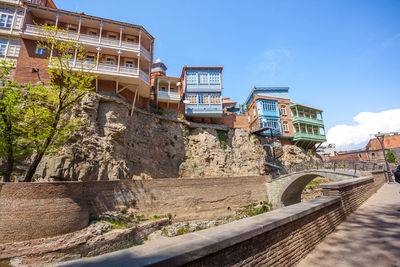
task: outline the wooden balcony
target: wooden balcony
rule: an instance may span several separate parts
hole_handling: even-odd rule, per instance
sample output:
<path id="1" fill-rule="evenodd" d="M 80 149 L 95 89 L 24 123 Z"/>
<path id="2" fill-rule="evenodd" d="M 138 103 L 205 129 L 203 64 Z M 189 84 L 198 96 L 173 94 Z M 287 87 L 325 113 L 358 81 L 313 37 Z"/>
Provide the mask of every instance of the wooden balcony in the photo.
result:
<path id="1" fill-rule="evenodd" d="M 70 60 L 68 63 L 70 67 L 74 70 L 78 70 L 82 69 L 97 74 L 115 75 L 123 77 L 132 78 L 138 78 L 144 82 L 148 85 L 150 85 L 150 75 L 141 70 L 136 69 L 138 68 L 132 67 L 119 66 L 117 65 L 100 63 L 96 64 L 96 63 L 90 61 Z M 54 67 L 53 65 L 49 64 L 49 67 Z"/>
<path id="2" fill-rule="evenodd" d="M 179 102 L 181 98 L 179 92 L 158 91 L 157 94 L 157 98 L 159 101 L 164 100 L 170 101 L 173 102 Z"/>
<path id="3" fill-rule="evenodd" d="M 93 36 L 85 34 L 79 34 L 71 32 L 60 32 L 59 37 L 63 40 L 72 41 L 76 41 L 83 45 L 87 45 L 105 48 L 109 48 L 124 51 L 133 52 L 139 54 L 144 57 L 149 61 L 151 60 L 151 56 L 150 52 L 138 43 L 133 43 L 125 41 L 116 40 L 108 38 L 101 36 Z M 26 24 L 22 34 L 38 37 L 43 37 L 43 33 L 39 26 L 30 24 Z"/>

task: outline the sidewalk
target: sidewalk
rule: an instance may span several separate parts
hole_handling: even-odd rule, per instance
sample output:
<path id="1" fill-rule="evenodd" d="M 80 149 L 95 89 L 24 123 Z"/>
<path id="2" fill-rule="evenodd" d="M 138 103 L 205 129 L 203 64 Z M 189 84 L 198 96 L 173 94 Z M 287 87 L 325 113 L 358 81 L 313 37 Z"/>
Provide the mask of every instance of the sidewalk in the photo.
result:
<path id="1" fill-rule="evenodd" d="M 391 267 L 400 266 L 400 184 L 384 184 L 382 188 L 361 206 L 342 223 L 338 227 L 335 232 L 329 235 L 304 259 L 296 267 L 325 266 L 333 266 L 337 267 L 358 266 Z"/>

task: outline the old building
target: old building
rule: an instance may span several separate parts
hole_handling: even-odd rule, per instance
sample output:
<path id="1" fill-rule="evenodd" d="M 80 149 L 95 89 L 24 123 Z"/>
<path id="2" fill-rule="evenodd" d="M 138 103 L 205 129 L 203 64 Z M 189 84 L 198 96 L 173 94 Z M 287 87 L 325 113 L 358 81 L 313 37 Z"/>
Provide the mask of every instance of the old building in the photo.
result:
<path id="1" fill-rule="evenodd" d="M 206 122 L 216 122 L 218 118 L 221 118 L 223 113 L 221 97 L 222 87 L 222 67 L 189 67 L 185 66 L 182 71 L 181 77 L 182 85 L 182 89 L 184 93 L 185 113 L 186 117 L 195 121 Z"/>
<path id="2" fill-rule="evenodd" d="M 236 108 L 237 102 L 232 100 L 228 97 L 224 97 L 226 98 L 222 98 L 222 102 L 223 112 L 224 115 L 229 115 L 235 112 L 232 112 L 232 109 L 235 108 Z"/>
<path id="3" fill-rule="evenodd" d="M 167 68 L 163 62 L 159 59 L 157 59 L 153 66 L 151 74 L 151 81 L 152 91 L 154 95 L 154 104 L 158 107 L 160 107 L 164 109 L 168 109 L 172 110 L 179 111 L 180 107 L 181 98 L 183 94 L 181 91 L 181 83 L 179 77 L 172 77 L 166 75 Z"/>
<path id="4" fill-rule="evenodd" d="M 302 147 L 305 149 L 313 149 L 317 146 L 326 141 L 325 131 L 324 124 L 322 116 L 322 110 L 298 104 L 292 103 L 290 106 L 293 117 L 292 116 L 293 127 L 295 131 L 293 139 L 293 143 L 298 146 Z"/>
<path id="5" fill-rule="evenodd" d="M 292 115 L 290 111 L 289 87 L 254 87 L 245 103 L 246 104 L 249 116 L 248 121 L 250 130 L 260 129 L 266 127 L 272 128 L 275 135 L 279 135 L 283 142 L 289 143 L 293 136 Z"/>
<path id="6" fill-rule="evenodd" d="M 52 25 L 67 31 L 59 35 L 60 39 L 76 42 L 84 46 L 86 55 L 84 60 L 77 59 L 77 50 L 73 51 L 72 59 L 69 63 L 73 70 L 77 70 L 82 67 L 96 74 L 97 78 L 94 85 L 97 91 L 117 93 L 129 101 L 133 106 L 148 107 L 150 95 L 150 74 L 152 62 L 154 38 L 141 26 L 121 22 L 58 9 L 57 10 L 50 0 L 33 0 L 24 3 L 25 13 L 23 20 L 23 26 L 20 30 L 21 46 L 15 76 L 20 82 L 31 82 L 46 81 L 48 77 L 47 70 L 49 66 L 47 58 L 51 59 L 53 51 L 47 51 L 36 42 L 43 36 L 39 25 Z M 14 20 L 17 26 L 18 20 Z"/>

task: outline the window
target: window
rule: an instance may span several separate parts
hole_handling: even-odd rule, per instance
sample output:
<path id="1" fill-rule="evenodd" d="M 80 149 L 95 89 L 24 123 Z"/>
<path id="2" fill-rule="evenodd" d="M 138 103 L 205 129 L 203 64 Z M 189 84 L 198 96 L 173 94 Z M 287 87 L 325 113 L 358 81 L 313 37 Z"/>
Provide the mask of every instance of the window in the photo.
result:
<path id="1" fill-rule="evenodd" d="M 204 95 L 203 99 L 204 97 L 204 104 L 209 104 L 209 95 L 205 94 Z"/>
<path id="2" fill-rule="evenodd" d="M 67 29 L 69 32 L 73 32 L 73 33 L 77 32 L 77 27 L 75 26 L 69 25 L 68 24 Z"/>
<path id="3" fill-rule="evenodd" d="M 4 39 L 0 39 L 0 55 L 5 55 L 6 51 L 6 47 L 7 47 L 8 40 Z"/>
<path id="4" fill-rule="evenodd" d="M 197 74 L 195 73 L 188 73 L 187 76 L 187 83 L 190 84 L 197 84 Z"/>
<path id="5" fill-rule="evenodd" d="M 36 48 L 35 53 L 39 55 L 45 55 L 46 53 L 46 48 L 42 46 L 37 45 Z"/>
<path id="6" fill-rule="evenodd" d="M 115 58 L 113 57 L 106 57 L 106 59 L 105 64 L 108 65 L 115 65 Z"/>
<path id="7" fill-rule="evenodd" d="M 165 87 L 161 87 L 161 91 L 164 92 L 166 91 L 166 88 Z"/>
<path id="8" fill-rule="evenodd" d="M 210 97 L 210 103 L 213 104 L 218 104 L 222 103 L 220 101 L 220 96 L 215 94 L 211 94 Z"/>
<path id="9" fill-rule="evenodd" d="M 117 40 L 117 34 L 113 33 L 108 33 L 107 36 L 109 39 Z"/>
<path id="10" fill-rule="evenodd" d="M 267 101 L 269 102 L 265 102 L 261 103 L 263 104 L 263 110 L 268 111 L 276 111 L 276 106 L 274 102 L 271 102 Z"/>
<path id="11" fill-rule="evenodd" d="M 197 104 L 197 96 L 195 95 L 188 95 L 186 99 L 189 101 L 189 104 Z"/>
<path id="12" fill-rule="evenodd" d="M 21 28 L 22 24 L 22 21 L 24 13 L 23 11 L 19 11 L 17 14 L 15 22 L 14 28 Z"/>
<path id="13" fill-rule="evenodd" d="M 289 132 L 289 129 L 288 122 L 284 121 L 283 124 L 283 129 L 285 132 Z"/>
<path id="14" fill-rule="evenodd" d="M 88 29 L 87 34 L 93 36 L 98 36 L 98 34 L 97 30 L 92 29 Z"/>
<path id="15" fill-rule="evenodd" d="M 89 54 L 87 54 L 86 57 L 86 62 L 90 62 L 94 63 L 95 61 L 95 54 L 91 53 Z"/>
<path id="16" fill-rule="evenodd" d="M 209 74 L 210 84 L 220 84 L 220 74 L 218 73 L 211 73 Z"/>
<path id="17" fill-rule="evenodd" d="M 288 115 L 286 113 L 286 109 L 285 105 L 282 105 L 281 108 L 281 115 Z"/>
<path id="18" fill-rule="evenodd" d="M 136 37 L 132 36 L 127 36 L 126 38 L 126 42 L 132 43 L 136 43 Z"/>
<path id="19" fill-rule="evenodd" d="M 11 27 L 14 13 L 14 11 L 4 8 L 0 8 L 0 27 L 12 28 Z"/>
<path id="20" fill-rule="evenodd" d="M 8 51 L 8 56 L 18 57 L 21 47 L 21 42 L 19 41 L 11 41 Z"/>
<path id="21" fill-rule="evenodd" d="M 208 73 L 199 73 L 199 78 L 200 84 L 208 84 Z"/>
<path id="22" fill-rule="evenodd" d="M 198 103 L 200 104 L 204 104 L 204 98 L 202 94 L 199 94 L 198 97 Z"/>
<path id="23" fill-rule="evenodd" d="M 133 68 L 134 66 L 134 62 L 131 60 L 126 60 L 125 63 L 125 67 L 129 68 Z"/>
<path id="24" fill-rule="evenodd" d="M 170 86 L 170 91 L 173 92 L 175 92 L 175 88 L 171 87 Z"/>

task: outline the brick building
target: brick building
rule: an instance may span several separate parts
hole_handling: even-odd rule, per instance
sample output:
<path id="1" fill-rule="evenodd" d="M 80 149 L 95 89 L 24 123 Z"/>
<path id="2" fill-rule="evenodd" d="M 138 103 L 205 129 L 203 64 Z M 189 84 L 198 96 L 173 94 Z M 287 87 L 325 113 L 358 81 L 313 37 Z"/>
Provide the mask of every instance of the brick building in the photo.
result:
<path id="1" fill-rule="evenodd" d="M 49 66 L 46 59 L 52 57 L 52 51 L 48 51 L 44 48 L 39 46 L 37 42 L 43 35 L 40 30 L 40 25 L 53 25 L 60 29 L 68 30 L 66 34 L 60 34 L 60 39 L 66 39 L 77 42 L 85 48 L 86 55 L 84 60 L 77 60 L 77 51 L 73 51 L 73 59 L 69 63 L 73 70 L 77 70 L 82 67 L 96 74 L 97 78 L 94 85 L 96 91 L 111 92 L 121 95 L 134 106 L 145 108 L 149 106 L 150 90 L 150 74 L 152 63 L 154 38 L 141 26 L 126 23 L 87 15 L 83 13 L 78 13 L 57 9 L 51 0 L 31 0 L 16 6 L 14 13 L 18 18 L 11 18 L 13 27 L 10 31 L 18 34 L 21 41 L 16 69 L 13 77 L 21 82 L 31 82 L 46 81 L 48 77 L 47 70 Z M 7 56 L 12 46 L 8 45 L 4 52 Z M 22 9 L 24 13 L 23 18 L 19 18 Z M 8 0 L 1 3 L 14 1 Z"/>

